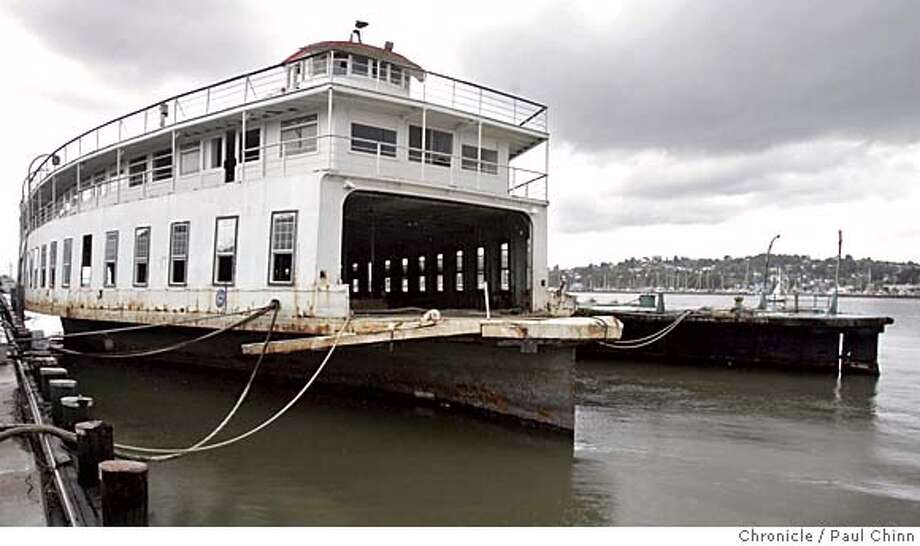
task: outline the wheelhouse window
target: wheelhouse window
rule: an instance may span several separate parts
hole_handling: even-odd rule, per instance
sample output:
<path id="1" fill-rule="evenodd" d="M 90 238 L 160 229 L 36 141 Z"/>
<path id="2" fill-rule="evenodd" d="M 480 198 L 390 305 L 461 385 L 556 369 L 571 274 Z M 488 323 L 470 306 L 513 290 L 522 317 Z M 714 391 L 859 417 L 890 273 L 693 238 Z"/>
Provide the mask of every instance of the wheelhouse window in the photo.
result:
<path id="1" fill-rule="evenodd" d="M 462 160 L 461 165 L 462 169 L 475 171 L 479 170 L 484 173 L 491 174 L 498 174 L 498 151 L 484 148 L 481 149 L 481 163 L 477 154 L 477 146 L 462 145 Z"/>
<path id="2" fill-rule="evenodd" d="M 424 145 L 425 153 L 425 162 L 431 164 L 450 167 L 451 163 L 451 156 L 453 152 L 453 135 L 450 133 L 428 128 L 425 131 L 425 141 Z M 418 126 L 410 125 L 409 138 L 409 161 L 421 162 L 422 154 L 422 128 Z"/>
<path id="3" fill-rule="evenodd" d="M 261 154 L 261 128 L 255 128 L 253 129 L 249 129 L 245 132 L 243 158 L 247 162 L 259 161 Z"/>
<path id="4" fill-rule="evenodd" d="M 403 72 L 401 67 L 390 64 L 389 67 L 389 77 L 390 83 L 395 84 L 393 85 L 401 86 L 402 82 Z"/>
<path id="5" fill-rule="evenodd" d="M 185 285 L 187 281 L 188 248 L 189 236 L 189 222 L 177 222 L 170 225 L 170 255 L 169 284 L 174 285 Z"/>
<path id="6" fill-rule="evenodd" d="M 72 269 L 72 252 L 73 242 L 72 238 L 67 238 L 63 240 L 62 257 L 62 271 L 61 286 L 65 288 L 70 288 Z"/>
<path id="7" fill-rule="evenodd" d="M 149 268 L 150 238 L 151 227 L 140 227 L 135 229 L 134 262 L 134 277 L 133 281 L 135 286 L 147 286 L 148 282 Z"/>
<path id="8" fill-rule="evenodd" d="M 232 285 L 235 281 L 235 263 L 237 240 L 237 229 L 238 217 L 221 217 L 216 220 L 215 254 L 214 267 L 214 283 L 221 285 Z"/>
<path id="9" fill-rule="evenodd" d="M 82 237 L 81 252 L 81 259 L 80 282 L 80 287 L 86 287 L 90 286 L 92 274 L 92 234 L 87 234 Z"/>
<path id="10" fill-rule="evenodd" d="M 281 122 L 281 132 L 282 152 L 283 156 L 288 156 L 317 151 L 318 117 L 316 113 L 310 115 L 301 117 Z"/>
<path id="11" fill-rule="evenodd" d="M 368 76 L 368 73 L 370 60 L 367 56 L 353 55 L 351 59 L 352 73 L 353 75 L 364 76 Z"/>
<path id="12" fill-rule="evenodd" d="M 118 231 L 110 231 L 106 233 L 104 253 L 104 286 L 109 287 L 116 287 L 116 282 L 118 247 Z"/>
<path id="13" fill-rule="evenodd" d="M 128 168 L 128 183 L 129 187 L 133 187 L 142 185 L 146 182 L 147 158 L 146 156 L 141 156 L 130 160 Z"/>
<path id="14" fill-rule="evenodd" d="M 275 284 L 293 284 L 294 259 L 296 235 L 297 212 L 290 211 L 272 213 L 270 271 L 270 283 Z M 354 264 L 355 269 L 358 264 Z"/>
<path id="15" fill-rule="evenodd" d="M 349 57 L 347 53 L 339 52 L 334 52 L 333 65 L 333 75 L 347 75 L 348 71 Z"/>
<path id="16" fill-rule="evenodd" d="M 54 289 L 56 282 L 56 273 L 57 251 L 57 241 L 53 241 L 50 243 L 49 256 L 49 287 Z"/>
<path id="17" fill-rule="evenodd" d="M 153 158 L 152 180 L 155 182 L 172 178 L 173 174 L 173 158 L 171 149 L 165 149 L 154 153 Z"/>
<path id="18" fill-rule="evenodd" d="M 326 75 L 327 73 L 327 65 L 328 55 L 325 53 L 311 57 L 310 62 L 311 76 Z"/>
<path id="19" fill-rule="evenodd" d="M 391 157 L 396 157 L 397 132 L 394 130 L 354 123 L 351 124 L 351 150 L 364 153 L 377 154 L 379 149 L 380 155 Z"/>
<path id="20" fill-rule="evenodd" d="M 180 175 L 188 175 L 198 173 L 201 168 L 201 143 L 198 141 L 183 144 L 180 149 L 179 157 Z"/>
<path id="21" fill-rule="evenodd" d="M 41 245 L 40 261 L 41 266 L 40 273 L 40 285 L 42 288 L 46 287 L 47 275 L 47 245 Z"/>

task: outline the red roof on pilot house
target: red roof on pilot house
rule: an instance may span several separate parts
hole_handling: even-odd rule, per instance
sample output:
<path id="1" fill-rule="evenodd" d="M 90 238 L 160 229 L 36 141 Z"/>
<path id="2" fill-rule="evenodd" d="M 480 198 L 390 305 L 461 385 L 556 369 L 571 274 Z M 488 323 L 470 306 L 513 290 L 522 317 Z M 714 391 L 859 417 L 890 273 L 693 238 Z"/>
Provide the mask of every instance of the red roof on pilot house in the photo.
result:
<path id="1" fill-rule="evenodd" d="M 330 51 L 338 51 L 367 56 L 373 58 L 390 62 L 413 70 L 424 71 L 420 66 L 401 55 L 389 50 L 361 43 L 346 41 L 322 41 L 305 46 L 284 60 L 285 64 L 303 58 Z"/>

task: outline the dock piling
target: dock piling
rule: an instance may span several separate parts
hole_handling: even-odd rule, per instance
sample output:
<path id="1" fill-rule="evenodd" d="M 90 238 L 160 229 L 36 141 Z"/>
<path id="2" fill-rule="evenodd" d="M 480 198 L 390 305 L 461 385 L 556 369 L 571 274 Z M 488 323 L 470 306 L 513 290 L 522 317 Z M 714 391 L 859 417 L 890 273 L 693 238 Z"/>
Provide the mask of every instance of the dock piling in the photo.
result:
<path id="1" fill-rule="evenodd" d="M 51 410 L 52 421 L 55 425 L 60 426 L 62 422 L 63 414 L 60 398 L 64 397 L 77 395 L 77 381 L 72 379 L 48 379 L 49 399 L 51 403 L 52 411 Z"/>
<path id="2" fill-rule="evenodd" d="M 141 462 L 117 460 L 105 460 L 98 465 L 101 482 L 103 526 L 148 526 L 148 468 L 146 464 Z"/>
<path id="3" fill-rule="evenodd" d="M 99 466 L 101 462 L 114 459 L 114 446 L 112 426 L 100 420 L 77 422 L 75 428 L 77 442 L 77 466 L 78 482 L 85 487 L 91 487 L 99 484 Z"/>
<path id="4" fill-rule="evenodd" d="M 65 368 L 59 367 L 41 367 L 38 371 L 39 387 L 42 397 L 46 400 L 50 400 L 49 381 L 53 379 L 65 379 L 69 373 Z"/>
<path id="5" fill-rule="evenodd" d="M 71 431 L 73 431 L 76 423 L 90 420 L 90 410 L 93 405 L 93 398 L 77 395 L 79 396 L 66 396 L 61 398 L 60 401 L 62 408 L 62 420 L 61 427 Z"/>

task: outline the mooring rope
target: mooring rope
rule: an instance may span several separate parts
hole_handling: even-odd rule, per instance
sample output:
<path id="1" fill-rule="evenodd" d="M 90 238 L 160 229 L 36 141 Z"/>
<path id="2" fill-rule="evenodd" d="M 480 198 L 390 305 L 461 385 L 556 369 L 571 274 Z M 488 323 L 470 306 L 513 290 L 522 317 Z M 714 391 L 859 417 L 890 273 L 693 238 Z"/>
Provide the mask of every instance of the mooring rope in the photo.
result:
<path id="1" fill-rule="evenodd" d="M 279 305 L 276 299 L 269 305 L 258 309 L 242 319 L 231 324 L 192 339 L 182 341 L 160 348 L 134 352 L 118 353 L 88 353 L 60 347 L 51 347 L 51 350 L 65 354 L 84 357 L 104 359 L 123 359 L 149 357 L 166 353 L 181 349 L 187 346 L 206 340 L 253 321 Z"/>
<path id="2" fill-rule="evenodd" d="M 687 310 L 682 313 L 670 324 L 657 332 L 638 338 L 627 340 L 623 340 L 612 342 L 597 342 L 602 346 L 613 349 L 628 350 L 641 348 L 658 342 L 669 334 L 682 322 L 694 312 L 691 310 Z"/>
<path id="3" fill-rule="evenodd" d="M 262 423 L 239 435 L 213 444 L 200 446 L 195 448 L 177 448 L 170 451 L 178 456 L 216 449 L 234 444 L 257 433 L 281 417 L 302 398 L 315 381 L 329 361 L 336 348 L 341 337 L 351 321 L 350 316 L 337 333 L 329 350 L 317 369 L 299 392 L 282 408 Z M 136 455 L 130 455 L 124 458 L 147 462 L 158 462 L 156 458 Z"/>
<path id="4" fill-rule="evenodd" d="M 247 397 L 262 364 L 275 327 L 279 308 L 275 307 L 269 328 L 262 346 L 262 350 L 240 395 L 233 406 L 220 423 L 208 434 L 202 439 L 186 449 L 195 449 L 208 442 L 222 430 L 229 422 Z M 158 457 L 149 457 L 153 461 L 163 461 L 178 457 L 184 454 L 171 449 L 150 448 L 123 444 L 115 444 L 115 449 L 148 453 L 168 453 Z M 119 455 L 131 457 L 129 453 L 115 452 Z"/>

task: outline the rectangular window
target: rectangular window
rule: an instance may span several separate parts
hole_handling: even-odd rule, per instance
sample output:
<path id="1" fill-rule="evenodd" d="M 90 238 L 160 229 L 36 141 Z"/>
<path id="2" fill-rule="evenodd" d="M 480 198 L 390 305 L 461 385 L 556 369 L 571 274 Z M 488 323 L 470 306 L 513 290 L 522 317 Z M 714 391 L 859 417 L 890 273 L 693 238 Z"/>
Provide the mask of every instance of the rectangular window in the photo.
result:
<path id="1" fill-rule="evenodd" d="M 509 243 L 505 242 L 500 244 L 500 290 L 510 290 L 510 260 Z"/>
<path id="2" fill-rule="evenodd" d="M 359 270 L 358 262 L 354 262 L 351 267 L 351 275 L 352 279 L 351 283 L 352 293 L 356 294 L 360 291 Z"/>
<path id="3" fill-rule="evenodd" d="M 47 286 L 46 282 L 47 280 L 47 245 L 42 245 L 41 247 L 40 262 L 41 266 L 40 273 L 40 286 L 43 288 Z"/>
<path id="4" fill-rule="evenodd" d="M 391 260 L 384 260 L 384 293 L 391 293 Z"/>
<path id="5" fill-rule="evenodd" d="M 172 149 L 164 149 L 153 154 L 153 162 L 152 178 L 153 182 L 171 179 L 173 175 L 173 164 Z"/>
<path id="6" fill-rule="evenodd" d="M 462 292 L 464 289 L 463 266 L 463 251 L 459 249 L 456 253 L 456 263 L 455 286 L 455 290 L 458 292 Z"/>
<path id="7" fill-rule="evenodd" d="M 442 166 L 450 166 L 451 162 L 453 135 L 450 133 L 428 128 L 425 131 L 425 141 L 424 146 L 426 163 Z M 410 161 L 420 162 L 422 157 L 422 129 L 418 126 L 410 125 L 409 140 L 409 154 L 408 156 Z"/>
<path id="8" fill-rule="evenodd" d="M 170 256 L 169 285 L 185 285 L 187 281 L 188 248 L 189 238 L 189 222 L 177 222 L 171 224 L 170 231 Z"/>
<path id="9" fill-rule="evenodd" d="M 135 229 L 134 260 L 134 279 L 133 281 L 135 286 L 147 286 L 148 282 L 149 268 L 150 238 L 151 227 L 140 227 Z"/>
<path id="10" fill-rule="evenodd" d="M 116 287 L 116 282 L 118 247 L 118 231 L 110 231 L 106 233 L 104 253 L 104 286 L 109 287 Z"/>
<path id="11" fill-rule="evenodd" d="M 294 260 L 296 236 L 297 212 L 273 212 L 272 217 L 271 232 L 270 283 L 279 284 L 289 284 L 293 283 Z"/>
<path id="12" fill-rule="evenodd" d="M 498 151 L 489 149 L 481 148 L 481 172 L 489 174 L 498 174 Z M 477 155 L 477 146 L 462 145 L 462 160 L 461 165 L 462 169 L 476 171 L 479 161 Z"/>
<path id="13" fill-rule="evenodd" d="M 336 52 L 335 51 L 333 61 L 333 75 L 347 75 L 348 69 L 348 53 Z"/>
<path id="14" fill-rule="evenodd" d="M 254 129 L 248 129 L 245 134 L 244 145 L 244 150 L 243 157 L 246 162 L 258 161 L 260 159 L 261 147 L 261 128 L 256 128 Z"/>
<path id="15" fill-rule="evenodd" d="M 72 269 L 72 250 L 73 242 L 72 238 L 67 238 L 63 240 L 62 259 L 62 273 L 61 286 L 65 288 L 70 288 Z"/>
<path id="16" fill-rule="evenodd" d="M 317 151 L 318 119 L 317 114 L 310 115 L 281 122 L 281 136 L 282 148 L 281 153 L 285 156 L 294 155 Z"/>
<path id="17" fill-rule="evenodd" d="M 362 76 L 368 76 L 369 62 L 369 58 L 364 56 L 357 55 L 353 55 L 351 59 L 352 70 L 352 74 Z"/>
<path id="18" fill-rule="evenodd" d="M 214 284 L 231 285 L 235 282 L 235 263 L 237 240 L 237 227 L 238 217 L 222 217 L 216 219 L 215 242 Z"/>
<path id="19" fill-rule="evenodd" d="M 402 83 L 402 77 L 403 73 L 401 67 L 394 65 L 390 65 L 390 69 L 389 78 L 391 83 L 400 86 Z"/>
<path id="20" fill-rule="evenodd" d="M 436 257 L 436 289 L 439 293 L 444 291 L 444 255 L 440 253 Z"/>
<path id="21" fill-rule="evenodd" d="M 370 260 L 367 264 L 367 293 L 369 294 L 373 293 L 373 264 Z"/>
<path id="22" fill-rule="evenodd" d="M 322 53 L 311 58 L 311 76 L 326 75 L 327 73 L 327 64 L 328 56 L 326 53 Z"/>
<path id="23" fill-rule="evenodd" d="M 477 288 L 482 291 L 485 287 L 485 266 L 486 260 L 485 251 L 484 247 L 477 247 L 477 262 L 476 266 L 477 276 Z"/>
<path id="24" fill-rule="evenodd" d="M 426 260 L 425 256 L 419 256 L 418 259 L 418 282 L 419 292 L 422 293 L 426 292 Z"/>
<path id="25" fill-rule="evenodd" d="M 223 141 L 222 137 L 215 137 L 210 140 L 210 161 L 209 165 L 211 169 L 218 169 L 223 167 Z"/>
<path id="26" fill-rule="evenodd" d="M 408 258 L 403 258 L 401 261 L 401 288 L 403 293 L 407 293 L 409 290 L 409 283 L 408 266 L 409 262 Z"/>
<path id="27" fill-rule="evenodd" d="M 133 187 L 142 185 L 146 182 L 147 156 L 141 156 L 133 159 L 129 162 L 128 173 L 128 183 L 129 187 Z"/>
<path id="28" fill-rule="evenodd" d="M 57 242 L 53 240 L 50 244 L 49 259 L 49 287 L 54 289 L 56 282 L 56 273 L 57 251 Z"/>
<path id="29" fill-rule="evenodd" d="M 364 153 L 377 154 L 379 142 L 380 155 L 390 157 L 396 157 L 396 151 L 397 135 L 396 131 L 388 129 L 364 125 L 356 123 L 352 123 L 351 128 L 351 150 Z"/>
<path id="30" fill-rule="evenodd" d="M 198 173 L 201 168 L 201 143 L 198 141 L 183 144 L 180 150 L 179 166 L 181 175 L 188 175 Z"/>

